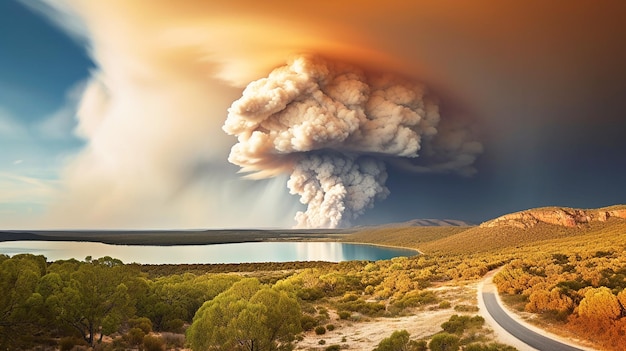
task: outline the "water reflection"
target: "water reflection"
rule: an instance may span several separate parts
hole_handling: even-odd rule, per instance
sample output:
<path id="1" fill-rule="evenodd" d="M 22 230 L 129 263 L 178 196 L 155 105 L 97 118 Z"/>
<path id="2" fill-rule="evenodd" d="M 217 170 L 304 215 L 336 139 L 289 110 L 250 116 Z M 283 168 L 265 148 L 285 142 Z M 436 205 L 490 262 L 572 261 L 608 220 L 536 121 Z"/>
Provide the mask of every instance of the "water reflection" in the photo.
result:
<path id="1" fill-rule="evenodd" d="M 205 263 L 247 263 L 270 262 L 310 261 L 321 261 L 336 262 L 352 260 L 375 260 L 388 259 L 400 256 L 412 256 L 418 254 L 414 251 L 366 245 L 330 242 L 265 242 L 207 245 L 150 246 L 120 245 L 110 245 L 101 243 L 85 242 L 26 241 L 0 242 L 0 254 L 12 255 L 24 253 L 29 253 L 46 256 L 51 261 L 74 258 L 82 261 L 87 256 L 97 257 L 110 256 L 119 259 L 126 263 L 135 262 L 145 264 L 182 264 Z"/>

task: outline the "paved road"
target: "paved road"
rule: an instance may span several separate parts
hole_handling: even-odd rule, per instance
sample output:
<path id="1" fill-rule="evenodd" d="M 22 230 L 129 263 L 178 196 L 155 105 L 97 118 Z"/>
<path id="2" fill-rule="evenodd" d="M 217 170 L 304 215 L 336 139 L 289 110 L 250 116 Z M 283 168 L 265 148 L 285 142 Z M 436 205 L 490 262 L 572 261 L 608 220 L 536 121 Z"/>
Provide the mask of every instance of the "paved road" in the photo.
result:
<path id="1" fill-rule="evenodd" d="M 555 340 L 535 332 L 527 328 L 520 324 L 508 315 L 499 304 L 494 292 L 483 291 L 482 295 L 485 305 L 487 311 L 499 325 L 512 335 L 533 348 L 542 351 L 582 351 L 582 349 L 567 345 Z"/>

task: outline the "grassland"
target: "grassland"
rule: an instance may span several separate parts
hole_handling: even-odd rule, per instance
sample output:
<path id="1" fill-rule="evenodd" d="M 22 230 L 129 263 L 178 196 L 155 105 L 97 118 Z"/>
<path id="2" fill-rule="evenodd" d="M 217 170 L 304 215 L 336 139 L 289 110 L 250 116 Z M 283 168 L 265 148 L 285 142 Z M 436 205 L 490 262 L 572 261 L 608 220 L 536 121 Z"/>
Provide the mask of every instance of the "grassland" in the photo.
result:
<path id="1" fill-rule="evenodd" d="M 380 245 L 397 246 L 422 250 L 426 244 L 438 241 L 461 233 L 473 227 L 438 226 L 436 227 L 394 227 L 363 229 L 351 234 L 346 234 L 342 240 L 347 241 Z"/>

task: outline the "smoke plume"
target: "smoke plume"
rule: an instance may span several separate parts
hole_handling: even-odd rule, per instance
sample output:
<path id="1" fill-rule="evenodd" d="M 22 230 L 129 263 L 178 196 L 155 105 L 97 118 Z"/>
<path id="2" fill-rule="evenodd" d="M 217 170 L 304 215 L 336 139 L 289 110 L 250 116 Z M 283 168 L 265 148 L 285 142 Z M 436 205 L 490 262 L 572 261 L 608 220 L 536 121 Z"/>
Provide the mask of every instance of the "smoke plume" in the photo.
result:
<path id="1" fill-rule="evenodd" d="M 456 171 L 467 174 L 472 173 L 472 164 L 482 149 L 481 144 L 471 140 L 471 134 L 462 128 L 447 126 L 441 122 L 437 99 L 430 95 L 425 86 L 396 75 L 366 72 L 352 65 L 331 61 L 315 56 L 304 55 L 293 58 L 288 65 L 275 69 L 267 77 L 250 83 L 239 100 L 235 101 L 229 109 L 228 117 L 223 128 L 228 134 L 237 136 L 239 142 L 232 147 L 229 160 L 256 179 L 270 177 L 286 172 L 292 174 L 287 184 L 292 194 L 298 194 L 302 203 L 307 205 L 306 211 L 296 213 L 297 226 L 310 228 L 347 226 L 367 209 L 372 207 L 376 199 L 383 199 L 390 193 L 385 184 L 387 177 L 385 161 L 390 161 L 416 171 Z M 415 164 L 412 160 L 421 156 L 422 149 L 426 157 L 426 163 Z"/>

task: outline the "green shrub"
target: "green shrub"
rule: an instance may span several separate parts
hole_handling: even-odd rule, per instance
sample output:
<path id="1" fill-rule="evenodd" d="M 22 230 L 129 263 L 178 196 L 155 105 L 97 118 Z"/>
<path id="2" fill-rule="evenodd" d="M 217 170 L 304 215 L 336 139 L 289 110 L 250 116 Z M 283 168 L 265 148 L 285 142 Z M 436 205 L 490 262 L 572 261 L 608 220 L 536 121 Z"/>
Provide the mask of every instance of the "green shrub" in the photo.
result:
<path id="1" fill-rule="evenodd" d="M 335 328 L 336 327 L 332 324 L 328 324 L 326 327 L 327 330 L 329 331 L 333 331 Z"/>
<path id="2" fill-rule="evenodd" d="M 410 340 L 409 338 L 410 334 L 405 330 L 395 331 L 390 335 L 392 336 L 383 339 L 373 351 L 387 351 L 406 350 Z"/>
<path id="3" fill-rule="evenodd" d="M 61 351 L 69 351 L 73 349 L 74 347 L 79 345 L 82 346 L 86 346 L 87 344 L 83 339 L 74 337 L 64 337 L 59 340 L 59 347 Z"/>
<path id="4" fill-rule="evenodd" d="M 325 351 L 337 351 L 341 350 L 341 349 L 340 345 L 334 344 L 336 345 L 331 345 L 325 348 Z"/>
<path id="5" fill-rule="evenodd" d="M 433 337 L 428 345 L 431 351 L 458 351 L 460 346 L 460 340 L 458 336 L 452 334 L 446 333 L 440 333 Z"/>
<path id="6" fill-rule="evenodd" d="M 479 308 L 476 306 L 466 305 L 460 304 L 462 305 L 456 305 L 454 308 L 455 311 L 460 312 L 478 312 Z"/>
<path id="7" fill-rule="evenodd" d="M 165 349 L 165 343 L 162 338 L 150 335 L 146 335 L 143 339 L 144 349 L 146 351 L 164 351 Z"/>
<path id="8" fill-rule="evenodd" d="M 437 303 L 438 299 L 434 292 L 428 291 L 413 291 L 406 294 L 398 301 L 394 302 L 394 304 L 401 308 L 414 307 L 430 304 Z"/>
<path id="9" fill-rule="evenodd" d="M 383 304 L 375 302 L 367 302 L 361 299 L 351 300 L 346 302 L 342 302 L 338 304 L 338 309 L 346 311 L 358 312 L 364 315 L 373 316 L 380 315 L 385 310 L 385 306 Z"/>
<path id="10" fill-rule="evenodd" d="M 298 298 L 305 301 L 315 301 L 320 299 L 324 297 L 325 295 L 324 291 L 321 289 L 317 287 L 312 287 L 314 288 L 304 288 L 298 291 L 297 294 Z"/>
<path id="11" fill-rule="evenodd" d="M 323 326 L 319 326 L 315 328 L 315 333 L 318 335 L 322 335 L 326 333 L 326 328 Z"/>
<path id="12" fill-rule="evenodd" d="M 452 315 L 448 321 L 443 323 L 441 327 L 445 332 L 450 333 L 457 334 L 461 334 L 467 329 L 473 328 L 477 328 L 481 327 L 484 323 L 484 319 L 480 316 L 476 316 L 470 317 L 465 315 L 461 316 L 457 315 Z"/>
<path id="13" fill-rule="evenodd" d="M 464 347 L 462 351 L 516 351 L 517 349 L 511 346 L 497 343 L 491 343 L 487 345 L 483 344 L 475 343 L 474 344 L 470 344 Z"/>
<path id="14" fill-rule="evenodd" d="M 313 329 L 314 328 L 318 325 L 318 320 L 310 315 L 304 314 L 301 318 L 300 320 L 301 326 L 304 331 L 308 331 Z"/>
<path id="15" fill-rule="evenodd" d="M 327 342 L 323 339 L 322 339 L 318 341 L 318 344 L 321 345 L 325 345 L 326 343 Z"/>
<path id="16" fill-rule="evenodd" d="M 164 326 L 163 330 L 166 331 L 174 333 L 182 333 L 185 322 L 183 320 L 179 319 L 174 319 L 167 321 Z"/>
<path id="17" fill-rule="evenodd" d="M 137 346 L 142 344 L 145 334 L 142 329 L 138 328 L 131 328 L 125 336 L 124 338 L 127 343 L 132 346 Z"/>
<path id="18" fill-rule="evenodd" d="M 441 309 L 446 309 L 451 307 L 451 303 L 448 301 L 443 301 L 439 303 L 438 307 Z"/>
<path id="19" fill-rule="evenodd" d="M 145 317 L 143 317 L 139 318 L 129 319 L 128 322 L 130 328 L 137 328 L 141 329 L 144 333 L 144 334 L 148 334 L 153 331 L 152 327 L 152 323 L 150 319 Z"/>
<path id="20" fill-rule="evenodd" d="M 359 298 L 356 294 L 352 293 L 347 293 L 349 294 L 345 294 L 343 298 L 340 300 L 343 302 L 349 302 L 358 300 Z"/>
<path id="21" fill-rule="evenodd" d="M 351 314 L 350 312 L 346 311 L 339 311 L 338 314 L 339 318 L 343 320 L 346 320 L 350 318 Z"/>

